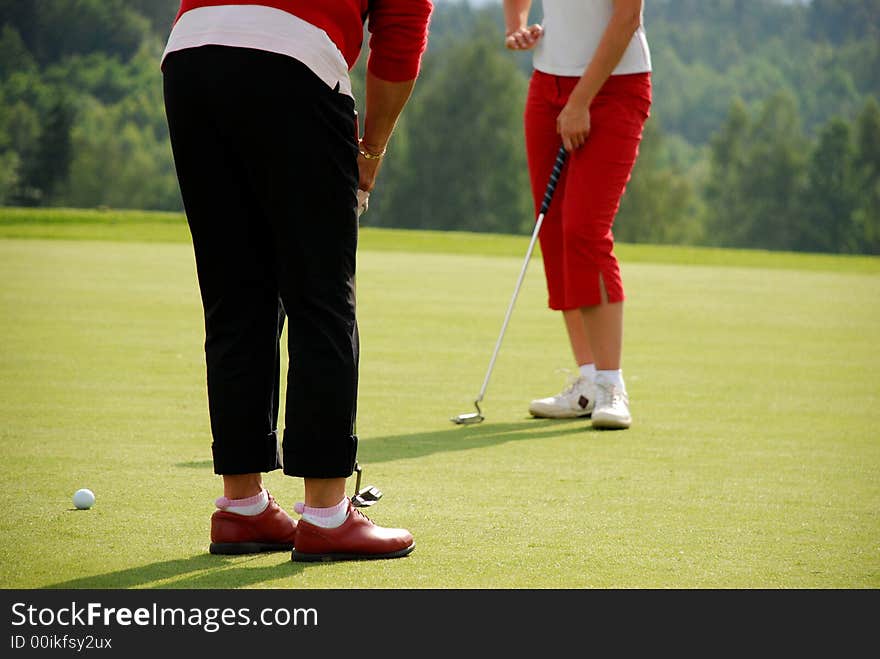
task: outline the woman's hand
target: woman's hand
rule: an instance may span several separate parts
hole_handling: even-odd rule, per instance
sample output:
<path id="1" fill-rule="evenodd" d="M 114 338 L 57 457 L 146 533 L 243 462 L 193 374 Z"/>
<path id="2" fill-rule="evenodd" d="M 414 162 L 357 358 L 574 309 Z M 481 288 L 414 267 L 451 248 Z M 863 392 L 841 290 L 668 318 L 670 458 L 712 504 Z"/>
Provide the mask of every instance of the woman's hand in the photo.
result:
<path id="1" fill-rule="evenodd" d="M 590 134 L 590 119 L 589 104 L 579 103 L 570 98 L 557 118 L 557 130 L 567 151 L 571 152 L 584 144 Z"/>
<path id="2" fill-rule="evenodd" d="M 362 143 L 359 148 L 363 151 L 358 156 L 357 160 L 359 172 L 359 179 L 358 188 L 367 192 L 371 192 L 375 185 L 376 178 L 381 167 L 383 157 L 368 158 L 363 152 L 378 154 L 383 150 L 374 150 Z"/>
<path id="3" fill-rule="evenodd" d="M 505 41 L 506 48 L 513 50 L 528 50 L 534 47 L 543 34 L 543 29 L 541 25 L 535 24 L 530 26 L 521 28 L 507 34 Z"/>

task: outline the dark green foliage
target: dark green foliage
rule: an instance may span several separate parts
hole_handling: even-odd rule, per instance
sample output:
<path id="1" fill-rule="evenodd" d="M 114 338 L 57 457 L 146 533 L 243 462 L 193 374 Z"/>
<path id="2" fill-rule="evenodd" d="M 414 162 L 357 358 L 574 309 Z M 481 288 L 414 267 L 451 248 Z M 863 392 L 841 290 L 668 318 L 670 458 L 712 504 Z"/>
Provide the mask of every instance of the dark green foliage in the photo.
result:
<path id="1" fill-rule="evenodd" d="M 798 246 L 807 251 L 830 252 L 846 252 L 857 251 L 856 234 L 853 224 L 853 216 L 858 204 L 858 181 L 855 175 L 855 151 L 850 124 L 840 119 L 834 119 L 823 128 L 810 163 L 807 188 L 804 195 L 805 208 L 802 226 L 803 236 Z"/>
<path id="2" fill-rule="evenodd" d="M 696 208 L 695 187 L 681 166 L 665 160 L 667 139 L 656 119 L 649 119 L 646 125 L 637 162 L 621 203 L 620 209 L 614 225 L 614 233 L 617 240 L 632 243 L 669 244 L 692 244 L 700 242 L 702 231 L 699 220 L 699 212 Z"/>
<path id="3" fill-rule="evenodd" d="M 877 40 L 880 36 L 880 0 L 811 0 L 808 8 L 809 24 L 813 34 L 837 44 L 852 40 Z"/>
<path id="4" fill-rule="evenodd" d="M 43 65 L 57 61 L 64 56 L 89 53 L 98 50 L 106 54 L 124 59 L 134 54 L 149 31 L 150 23 L 125 0 L 0 0 L 0 23 L 8 24 L 17 29 L 30 53 Z"/>
<path id="5" fill-rule="evenodd" d="M 654 103 L 636 167 L 621 206 L 614 234 L 623 242 L 698 244 L 812 251 L 880 253 L 880 21 L 880 0 L 713 0 L 649 0 L 644 11 L 654 62 Z M 181 209 L 164 117 L 159 57 L 178 8 L 178 0 L 0 0 L 0 204 L 99 206 L 173 210 Z M 535 218 L 525 165 L 522 113 L 532 54 L 504 50 L 501 2 L 478 8 L 465 1 L 436 2 L 422 76 L 392 139 L 365 222 L 376 226 L 529 233 Z M 351 76 L 359 108 L 362 102 L 367 43 Z M 541 21 L 541 2 L 532 2 L 531 21 Z"/>
<path id="6" fill-rule="evenodd" d="M 741 176 L 739 192 L 744 201 L 747 215 L 741 218 L 735 233 L 736 239 L 732 244 L 736 246 L 760 245 L 770 249 L 791 249 L 795 246 L 799 219 L 799 199 L 803 188 L 808 145 L 802 134 L 795 98 L 790 94 L 780 93 L 769 98 L 763 105 L 757 118 L 753 123 L 746 153 L 747 166 Z"/>
<path id="7" fill-rule="evenodd" d="M 880 0 L 817 0 L 811 3 L 746 0 L 654 0 L 646 3 L 645 20 L 654 57 L 658 91 L 657 108 L 668 130 L 685 135 L 691 142 L 704 143 L 721 123 L 734 94 L 753 106 L 784 88 L 795 95 L 805 129 L 813 134 L 834 115 L 852 119 L 866 96 L 880 94 L 880 14 L 876 11 Z M 664 88 L 673 92 L 662 94 Z"/>
<path id="8" fill-rule="evenodd" d="M 724 124 L 712 141 L 710 174 L 706 190 L 708 243 L 719 245 L 836 253 L 877 253 L 880 222 L 880 180 L 879 172 L 880 109 L 873 99 L 866 104 L 855 124 L 836 117 L 825 124 L 815 142 L 808 142 L 799 129 L 797 110 L 790 95 L 778 95 L 767 100 L 753 118 L 741 102 L 734 103 Z"/>
<path id="9" fill-rule="evenodd" d="M 712 169 L 707 190 L 709 209 L 711 243 L 719 245 L 745 247 L 758 245 L 772 249 L 793 249 L 796 243 L 801 219 L 801 197 L 804 187 L 806 147 L 793 97 L 788 94 L 777 94 L 765 101 L 755 119 L 750 118 L 741 102 L 734 103 L 727 121 L 712 143 Z"/>
<path id="10" fill-rule="evenodd" d="M 150 23 L 152 30 L 159 34 L 167 34 L 170 30 L 180 4 L 180 0 L 126 0 L 127 5 L 147 19 Z"/>
<path id="11" fill-rule="evenodd" d="M 747 150 L 750 128 L 750 120 L 745 104 L 739 99 L 735 99 L 731 106 L 727 119 L 718 132 L 712 137 L 710 148 L 710 169 L 705 195 L 709 210 L 706 222 L 706 243 L 712 245 L 735 244 L 740 225 L 748 215 L 747 202 L 739 190 L 740 181 L 749 166 Z"/>
<path id="12" fill-rule="evenodd" d="M 0 29 L 0 76 L 4 79 L 17 72 L 31 72 L 37 66 L 30 52 L 27 48 L 18 31 L 11 24 L 1 24 Z"/>
<path id="13" fill-rule="evenodd" d="M 858 204 L 853 217 L 853 221 L 858 247 L 857 251 L 870 254 L 880 254 L 880 106 L 875 99 L 870 99 L 860 114 L 856 125 L 855 166 L 855 192 Z"/>
<path id="14" fill-rule="evenodd" d="M 533 213 L 524 153 L 522 117 L 526 83 L 516 66 L 496 47 L 503 34 L 497 25 L 482 22 L 476 36 L 440 57 L 429 56 L 425 63 L 427 74 L 420 84 L 418 96 L 406 111 L 406 138 L 410 167 L 394 185 L 393 202 L 386 205 L 377 196 L 375 208 L 380 224 L 412 228 L 436 228 L 513 233 L 529 230 Z M 395 160 L 399 140 L 395 136 Z"/>
<path id="15" fill-rule="evenodd" d="M 56 189 L 68 179 L 72 156 L 71 130 L 74 118 L 73 109 L 67 99 L 62 97 L 56 100 L 48 113 L 47 122 L 38 138 L 33 153 L 27 162 L 18 198 L 12 199 L 22 205 L 43 205 L 51 200 Z"/>

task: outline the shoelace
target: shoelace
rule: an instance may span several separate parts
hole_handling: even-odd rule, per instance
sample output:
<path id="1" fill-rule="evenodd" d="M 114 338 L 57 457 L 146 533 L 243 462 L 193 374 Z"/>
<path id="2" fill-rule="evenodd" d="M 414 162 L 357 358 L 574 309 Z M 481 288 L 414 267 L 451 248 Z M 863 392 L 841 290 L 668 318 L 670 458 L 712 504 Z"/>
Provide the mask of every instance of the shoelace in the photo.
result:
<path id="1" fill-rule="evenodd" d="M 601 382 L 596 384 L 597 393 L 596 400 L 597 405 L 606 406 L 615 406 L 623 402 L 624 396 L 621 389 L 612 383 L 605 383 Z"/>
<path id="2" fill-rule="evenodd" d="M 362 517 L 364 518 L 372 524 L 374 524 L 370 518 L 363 512 L 362 512 L 360 508 L 356 507 L 353 507 L 353 510 Z"/>
<path id="3" fill-rule="evenodd" d="M 572 374 L 570 370 L 566 369 L 561 369 L 558 371 L 569 375 L 568 381 L 561 393 L 560 396 L 567 396 L 574 392 L 576 388 L 584 376 Z"/>

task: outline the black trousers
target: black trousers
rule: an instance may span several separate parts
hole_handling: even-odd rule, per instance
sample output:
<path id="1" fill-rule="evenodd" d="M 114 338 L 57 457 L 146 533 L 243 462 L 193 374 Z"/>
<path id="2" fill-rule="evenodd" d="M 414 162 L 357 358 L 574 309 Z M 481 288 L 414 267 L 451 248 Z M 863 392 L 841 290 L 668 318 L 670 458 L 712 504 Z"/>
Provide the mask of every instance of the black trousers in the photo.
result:
<path id="1" fill-rule="evenodd" d="M 205 321 L 205 349 L 214 470 L 218 474 L 257 473 L 283 467 L 285 475 L 320 478 L 347 477 L 353 472 L 358 447 L 355 432 L 359 347 L 355 309 L 357 151 L 354 100 L 331 89 L 300 62 L 286 56 L 256 50 L 205 45 L 168 54 L 163 67 L 165 105 L 175 166 L 193 243 Z M 288 372 L 283 440 L 280 453 L 277 429 L 280 394 L 280 340 L 286 316 L 288 324 Z"/>

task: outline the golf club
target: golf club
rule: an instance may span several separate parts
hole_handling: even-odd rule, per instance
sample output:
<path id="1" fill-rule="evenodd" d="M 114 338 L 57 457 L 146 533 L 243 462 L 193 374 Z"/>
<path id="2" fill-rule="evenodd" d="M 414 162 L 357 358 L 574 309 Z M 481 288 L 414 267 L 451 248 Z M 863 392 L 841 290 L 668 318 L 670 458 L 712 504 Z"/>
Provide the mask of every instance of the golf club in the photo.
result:
<path id="1" fill-rule="evenodd" d="M 564 165 L 567 155 L 565 147 L 561 146 L 558 152 L 535 225 L 524 261 L 498 337 L 481 389 L 474 402 L 476 412 L 461 414 L 451 418 L 452 422 L 461 425 L 474 424 L 482 422 L 484 418 L 479 405 L 485 395 L 491 373 L 498 355 L 502 340 L 511 316 L 514 305 L 517 298 L 537 239 L 546 213 L 547 212 Z"/>
<path id="2" fill-rule="evenodd" d="M 367 486 L 361 488 L 362 469 L 356 461 L 354 469 L 356 476 L 355 493 L 351 498 L 352 504 L 357 507 L 368 507 L 374 505 L 381 498 L 383 494 L 379 489 L 374 486 Z"/>

